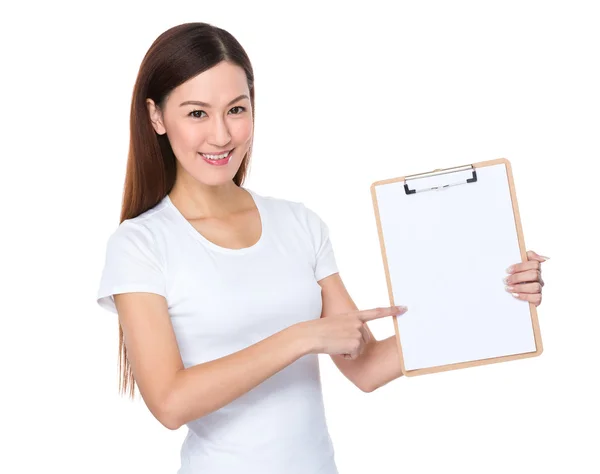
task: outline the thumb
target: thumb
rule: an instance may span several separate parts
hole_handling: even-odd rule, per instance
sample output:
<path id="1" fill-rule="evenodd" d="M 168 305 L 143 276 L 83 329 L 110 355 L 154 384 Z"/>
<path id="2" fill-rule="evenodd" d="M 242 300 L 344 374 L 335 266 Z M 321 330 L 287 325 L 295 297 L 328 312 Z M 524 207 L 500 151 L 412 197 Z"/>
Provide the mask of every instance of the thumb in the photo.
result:
<path id="1" fill-rule="evenodd" d="M 546 257 L 542 256 L 531 250 L 530 249 L 527 253 L 528 260 L 536 260 L 542 262 L 544 262 L 550 258 L 551 257 Z"/>

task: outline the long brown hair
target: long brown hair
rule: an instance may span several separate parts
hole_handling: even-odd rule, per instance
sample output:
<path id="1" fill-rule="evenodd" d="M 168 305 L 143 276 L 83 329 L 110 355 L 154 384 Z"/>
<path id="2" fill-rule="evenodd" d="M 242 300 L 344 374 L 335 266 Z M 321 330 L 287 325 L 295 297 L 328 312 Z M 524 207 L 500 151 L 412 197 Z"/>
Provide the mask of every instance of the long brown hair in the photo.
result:
<path id="1" fill-rule="evenodd" d="M 253 118 L 255 117 L 254 96 L 254 78 L 252 66 L 246 52 L 235 38 L 225 30 L 206 23 L 197 22 L 182 24 L 171 28 L 161 34 L 153 43 L 143 58 L 133 90 L 130 117 L 130 141 L 120 219 L 120 223 L 127 219 L 134 218 L 158 204 L 171 190 L 175 182 L 176 172 L 176 159 L 166 134 L 158 135 L 152 126 L 146 103 L 147 98 L 152 99 L 158 107 L 162 109 L 171 91 L 181 84 L 223 61 L 228 61 L 244 69 L 249 87 Z M 127 356 L 122 326 L 119 322 L 119 390 L 123 395 L 129 387 L 130 397 L 134 398 L 135 382 Z M 251 144 L 233 180 L 237 186 L 241 186 L 245 179 L 252 150 Z"/>

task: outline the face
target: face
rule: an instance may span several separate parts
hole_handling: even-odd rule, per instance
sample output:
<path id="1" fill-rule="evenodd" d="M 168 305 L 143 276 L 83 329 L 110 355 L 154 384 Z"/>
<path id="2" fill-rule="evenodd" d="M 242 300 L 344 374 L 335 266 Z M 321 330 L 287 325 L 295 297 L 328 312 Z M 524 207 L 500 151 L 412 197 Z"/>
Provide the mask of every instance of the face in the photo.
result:
<path id="1" fill-rule="evenodd" d="M 237 172 L 252 140 L 253 122 L 249 90 L 244 70 L 238 66 L 224 61 L 175 88 L 168 97 L 163 110 L 158 110 L 151 99 L 146 100 L 154 129 L 159 134 L 166 133 L 177 160 L 177 180 L 192 178 L 206 185 L 214 186 L 229 184 Z M 233 150 L 225 160 L 211 160 L 202 154 L 219 155 Z"/>

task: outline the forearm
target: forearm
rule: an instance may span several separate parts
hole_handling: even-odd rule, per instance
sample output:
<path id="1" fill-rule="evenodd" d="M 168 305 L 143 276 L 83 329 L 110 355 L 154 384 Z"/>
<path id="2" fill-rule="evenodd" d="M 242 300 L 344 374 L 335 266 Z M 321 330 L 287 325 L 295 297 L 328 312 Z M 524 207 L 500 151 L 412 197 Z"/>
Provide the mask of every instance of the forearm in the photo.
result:
<path id="1" fill-rule="evenodd" d="M 206 415 L 228 404 L 311 351 L 307 340 L 297 326 L 293 325 L 249 347 L 224 357 L 181 370 L 177 374 L 166 404 L 166 416 L 172 429 L 176 429 L 190 421 Z"/>
<path id="2" fill-rule="evenodd" d="M 388 338 L 371 343 L 368 351 L 365 351 L 363 364 L 364 384 L 368 391 L 373 391 L 383 386 L 393 380 L 403 375 L 401 369 L 397 342 L 395 335 Z"/>

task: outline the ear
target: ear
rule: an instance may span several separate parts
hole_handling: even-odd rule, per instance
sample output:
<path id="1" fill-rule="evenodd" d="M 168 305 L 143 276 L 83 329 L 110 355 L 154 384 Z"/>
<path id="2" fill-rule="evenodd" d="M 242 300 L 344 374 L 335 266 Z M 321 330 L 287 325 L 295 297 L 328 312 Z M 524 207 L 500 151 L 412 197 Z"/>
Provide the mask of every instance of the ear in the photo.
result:
<path id="1" fill-rule="evenodd" d="M 163 123 L 163 117 L 160 109 L 156 105 L 152 99 L 147 99 L 146 102 L 150 119 L 153 127 L 157 134 L 162 135 L 166 133 L 166 130 Z"/>

